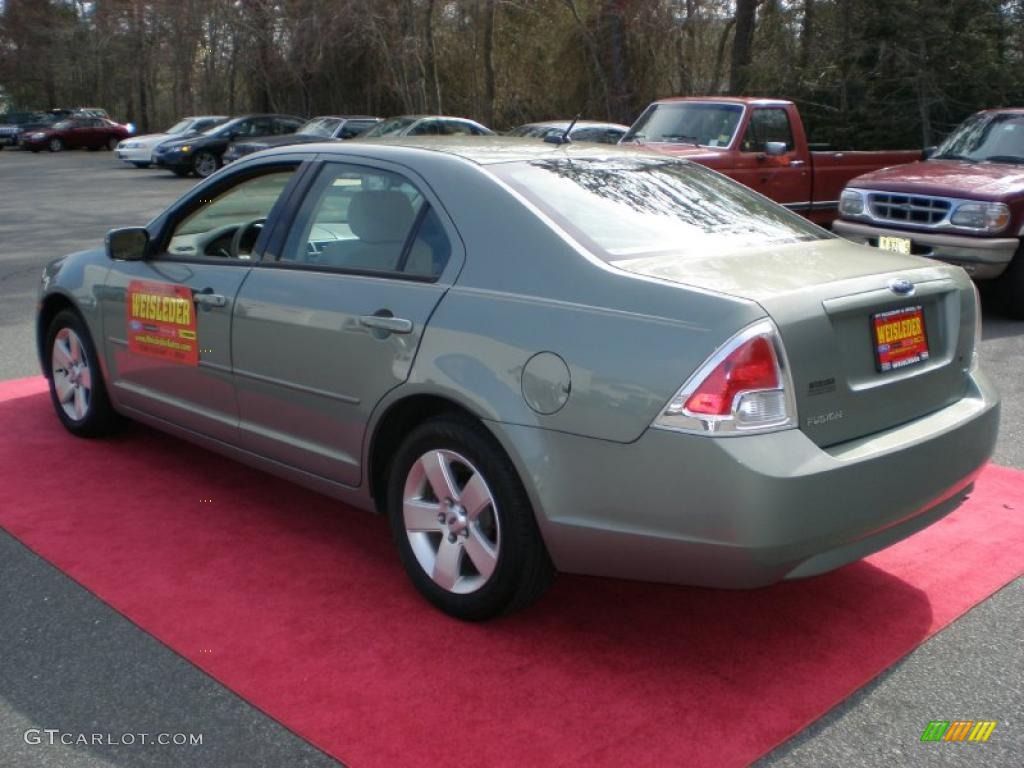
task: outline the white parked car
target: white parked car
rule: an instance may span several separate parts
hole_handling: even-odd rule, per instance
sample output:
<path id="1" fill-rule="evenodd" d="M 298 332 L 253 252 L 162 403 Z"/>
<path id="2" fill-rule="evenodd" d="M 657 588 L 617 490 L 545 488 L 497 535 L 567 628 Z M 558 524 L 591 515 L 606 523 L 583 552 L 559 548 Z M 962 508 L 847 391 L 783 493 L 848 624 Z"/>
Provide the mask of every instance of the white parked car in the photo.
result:
<path id="1" fill-rule="evenodd" d="M 182 138 L 190 134 L 201 132 L 227 120 L 228 116 L 194 116 L 183 118 L 165 132 L 133 137 L 121 141 L 116 148 L 116 154 L 118 158 L 139 168 L 147 168 L 153 161 L 153 152 L 159 144 L 170 139 Z"/>

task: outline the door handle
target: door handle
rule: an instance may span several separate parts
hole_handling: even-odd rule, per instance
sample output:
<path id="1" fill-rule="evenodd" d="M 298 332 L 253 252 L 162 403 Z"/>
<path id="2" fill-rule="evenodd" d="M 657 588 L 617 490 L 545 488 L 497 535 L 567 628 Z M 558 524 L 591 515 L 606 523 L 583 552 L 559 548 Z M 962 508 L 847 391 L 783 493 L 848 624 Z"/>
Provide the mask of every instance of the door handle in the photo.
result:
<path id="1" fill-rule="evenodd" d="M 805 164 L 805 160 L 798 160 L 794 159 L 789 161 L 789 165 L 792 167 L 799 167 Z"/>
<path id="2" fill-rule="evenodd" d="M 207 291 L 193 293 L 193 300 L 197 305 L 208 308 L 213 307 L 224 307 L 227 303 L 226 296 L 210 292 L 208 289 Z"/>
<path id="3" fill-rule="evenodd" d="M 413 324 L 411 320 L 385 315 L 367 315 L 359 317 L 359 323 L 364 327 L 388 333 L 405 334 L 411 333 L 413 329 Z"/>

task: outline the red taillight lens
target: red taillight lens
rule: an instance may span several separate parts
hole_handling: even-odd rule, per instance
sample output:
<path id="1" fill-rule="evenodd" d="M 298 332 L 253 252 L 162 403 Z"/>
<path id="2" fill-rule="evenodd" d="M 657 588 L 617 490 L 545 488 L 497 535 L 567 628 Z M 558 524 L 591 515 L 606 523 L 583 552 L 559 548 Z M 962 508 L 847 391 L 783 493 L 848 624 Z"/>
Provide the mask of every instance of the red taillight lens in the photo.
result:
<path id="1" fill-rule="evenodd" d="M 778 374 L 778 366 L 772 344 L 766 337 L 759 336 L 751 339 L 736 349 L 705 378 L 687 400 L 684 407 L 686 411 L 695 414 L 725 416 L 731 414 L 735 397 L 744 391 L 777 389 L 781 387 Z"/>

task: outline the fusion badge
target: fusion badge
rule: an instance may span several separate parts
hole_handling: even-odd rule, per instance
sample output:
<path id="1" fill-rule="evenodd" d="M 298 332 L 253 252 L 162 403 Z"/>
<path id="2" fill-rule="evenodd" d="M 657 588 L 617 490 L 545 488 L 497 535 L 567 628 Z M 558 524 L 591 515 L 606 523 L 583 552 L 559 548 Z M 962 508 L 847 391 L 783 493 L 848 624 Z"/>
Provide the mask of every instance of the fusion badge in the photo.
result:
<path id="1" fill-rule="evenodd" d="M 198 352 L 195 313 L 190 289 L 186 286 L 148 281 L 134 280 L 129 283 L 126 302 L 128 345 L 131 352 L 159 357 L 169 361 L 189 365 L 198 365 Z"/>

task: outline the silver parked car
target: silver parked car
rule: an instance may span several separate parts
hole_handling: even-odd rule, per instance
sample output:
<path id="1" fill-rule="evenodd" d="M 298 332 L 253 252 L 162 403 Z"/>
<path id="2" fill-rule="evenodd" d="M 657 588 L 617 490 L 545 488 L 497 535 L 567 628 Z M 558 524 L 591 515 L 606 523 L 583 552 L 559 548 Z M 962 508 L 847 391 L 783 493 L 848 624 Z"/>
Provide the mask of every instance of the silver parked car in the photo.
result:
<path id="1" fill-rule="evenodd" d="M 38 319 L 38 348 L 58 418 L 76 436 L 103 435 L 125 415 L 388 517 L 402 562 L 419 590 L 438 607 L 460 618 L 481 619 L 524 606 L 540 594 L 557 571 L 743 589 L 821 573 L 862 557 L 931 524 L 956 507 L 994 448 L 999 400 L 977 365 L 979 306 L 971 282 L 961 268 L 847 243 L 705 167 L 642 150 L 467 137 L 282 147 L 245 158 L 202 182 L 144 228 L 114 230 L 103 247 L 57 259 L 43 273 Z"/>

